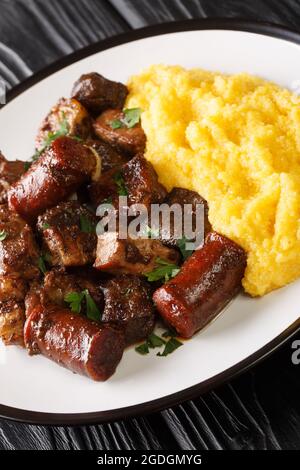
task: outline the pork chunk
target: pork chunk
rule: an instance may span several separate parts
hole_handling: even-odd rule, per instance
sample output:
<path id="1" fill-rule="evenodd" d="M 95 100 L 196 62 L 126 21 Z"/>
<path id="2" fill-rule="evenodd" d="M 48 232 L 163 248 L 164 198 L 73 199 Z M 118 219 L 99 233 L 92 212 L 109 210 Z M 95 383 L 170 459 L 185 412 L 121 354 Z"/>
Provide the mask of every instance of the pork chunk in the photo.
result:
<path id="1" fill-rule="evenodd" d="M 124 126 L 116 128 L 114 125 L 115 122 L 118 122 L 124 119 L 124 111 L 113 109 L 109 109 L 101 114 L 94 123 L 94 130 L 97 136 L 126 155 L 133 156 L 138 153 L 144 153 L 146 145 L 146 137 L 140 123 L 137 124 L 130 128 Z"/>
<path id="2" fill-rule="evenodd" d="M 19 179 L 22 174 L 26 172 L 26 167 L 24 162 L 16 160 L 17 161 L 9 161 L 5 159 L 5 158 L 0 151 L 0 204 L 6 203 L 7 199 L 7 191 L 11 185 L 13 183 Z"/>
<path id="3" fill-rule="evenodd" d="M 64 133 L 70 136 L 75 136 L 84 140 L 90 136 L 92 130 L 91 119 L 87 111 L 77 99 L 69 99 L 61 98 L 58 102 L 50 111 L 42 123 L 36 138 L 36 146 L 37 150 L 41 150 L 45 146 L 45 142 L 49 134 L 57 132 L 63 129 Z"/>
<path id="4" fill-rule="evenodd" d="M 140 341 L 148 337 L 153 330 L 155 322 L 154 308 L 151 296 L 151 289 L 147 282 L 137 276 L 124 275 L 111 280 L 106 283 L 104 288 L 105 306 L 102 318 L 103 322 L 113 322 L 118 324 L 125 329 L 125 337 L 127 345 Z"/>
<path id="5" fill-rule="evenodd" d="M 157 257 L 170 263 L 175 264 L 179 261 L 180 256 L 176 250 L 163 245 L 159 240 L 137 238 L 139 239 L 119 239 L 117 232 L 107 232 L 98 237 L 96 262 L 95 260 L 94 268 L 114 274 L 124 273 L 140 275 L 153 271 L 156 266 Z"/>
<path id="6" fill-rule="evenodd" d="M 49 254 L 47 261 L 54 266 L 82 266 L 94 262 L 96 254 L 96 247 L 97 239 L 95 229 L 96 231 L 97 218 L 88 209 L 74 201 L 60 203 L 55 207 L 48 210 L 38 218 L 37 228 L 43 239 L 44 251 Z"/>
<path id="7" fill-rule="evenodd" d="M 83 74 L 75 83 L 72 92 L 72 97 L 76 99 L 92 113 L 96 115 L 109 108 L 115 108 L 122 109 L 124 105 L 128 92 L 127 87 L 121 83 L 109 80 L 97 73 L 93 72 L 94 73 Z"/>
<path id="8" fill-rule="evenodd" d="M 5 345 L 24 345 L 23 333 L 23 329 L 25 320 L 24 305 L 23 303 L 11 300 L 6 302 L 0 302 L 0 337 Z"/>
<path id="9" fill-rule="evenodd" d="M 30 280 L 39 277 L 38 261 L 39 257 L 39 252 L 32 230 L 18 214 L 8 209 L 7 205 L 0 205 L 0 232 L 2 235 L 2 241 L 0 241 L 0 276 L 9 276 L 22 278 L 25 280 Z"/>

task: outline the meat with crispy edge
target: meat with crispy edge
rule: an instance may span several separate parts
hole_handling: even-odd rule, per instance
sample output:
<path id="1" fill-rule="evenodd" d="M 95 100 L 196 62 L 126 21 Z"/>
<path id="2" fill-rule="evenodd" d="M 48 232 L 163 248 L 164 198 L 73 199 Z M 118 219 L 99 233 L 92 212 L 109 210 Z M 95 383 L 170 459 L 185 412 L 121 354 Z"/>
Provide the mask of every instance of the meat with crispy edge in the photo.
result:
<path id="1" fill-rule="evenodd" d="M 61 131 L 62 126 L 66 126 L 66 134 L 72 136 L 85 140 L 92 134 L 92 126 L 91 119 L 87 111 L 78 100 L 72 99 L 61 98 L 56 105 L 52 107 L 52 108 L 40 126 L 36 139 L 36 149 L 39 150 L 43 149 L 49 135 Z"/>
<path id="2" fill-rule="evenodd" d="M 106 232 L 98 237 L 96 260 L 94 264 L 94 268 L 117 275 L 123 273 L 141 275 L 153 271 L 157 266 L 157 258 L 162 259 L 171 264 L 178 263 L 180 256 L 177 250 L 163 245 L 159 240 L 138 238 L 134 239 L 129 237 L 126 239 L 120 239 L 117 232 Z"/>
<path id="3" fill-rule="evenodd" d="M 54 266 L 82 266 L 86 264 L 91 264 L 95 261 L 97 240 L 96 231 L 97 217 L 89 210 L 75 201 L 69 201 L 67 202 L 62 202 L 56 206 L 48 210 L 43 214 L 38 217 L 37 228 L 43 239 L 43 251 L 47 253 L 47 261 Z"/>
<path id="4" fill-rule="evenodd" d="M 92 202 L 96 207 L 104 201 L 111 197 L 113 204 L 118 204 L 118 197 L 120 193 L 116 180 L 122 181 L 125 191 L 127 198 L 128 206 L 135 204 L 143 204 L 147 209 L 149 214 L 151 208 L 151 204 L 158 204 L 163 202 L 167 195 L 167 192 L 163 185 L 159 182 L 157 174 L 151 163 L 146 160 L 143 155 L 137 155 L 120 168 L 110 170 L 104 173 L 98 181 L 92 184 L 89 191 Z"/>
<path id="5" fill-rule="evenodd" d="M 188 214 L 191 218 L 191 224 L 190 229 L 196 232 L 196 225 L 197 207 L 203 207 L 203 212 L 198 212 L 204 216 L 198 223 L 202 222 L 200 226 L 197 227 L 200 232 L 203 236 L 204 239 L 211 229 L 211 225 L 208 218 L 208 205 L 206 200 L 196 192 L 187 189 L 174 187 L 163 202 L 170 207 L 177 203 L 182 212 L 182 217 L 179 221 L 174 219 L 174 214 L 170 213 L 170 227 L 169 225 L 165 228 L 161 226 L 159 232 L 159 238 L 167 245 L 173 247 L 177 246 L 179 239 L 183 239 L 183 237 L 190 241 L 194 241 L 194 238 L 186 237 L 184 231 L 184 207 L 186 206 L 188 210 Z M 181 233 L 182 237 L 178 237 L 179 233 Z"/>
<path id="6" fill-rule="evenodd" d="M 76 99 L 92 113 L 96 115 L 109 108 L 115 108 L 122 109 L 124 105 L 128 92 L 127 87 L 121 83 L 109 80 L 97 73 L 93 72 L 81 76 L 74 84 L 71 95 Z"/>
<path id="7" fill-rule="evenodd" d="M 204 246 L 193 253 L 183 265 L 177 275 L 154 292 L 153 299 L 158 310 L 164 321 L 176 330 L 180 336 L 188 338 L 209 323 L 239 291 L 246 266 L 246 253 L 241 247 L 231 240 L 215 232 L 210 232 L 207 237 Z"/>
<path id="8" fill-rule="evenodd" d="M 101 114 L 95 121 L 93 126 L 96 135 L 109 144 L 128 156 L 133 156 L 139 153 L 144 153 L 146 146 L 146 136 L 139 122 L 131 128 L 124 126 L 118 128 L 114 128 L 114 122 L 124 120 L 124 113 L 122 110 L 110 109 Z"/>
<path id="9" fill-rule="evenodd" d="M 25 302 L 26 312 L 26 318 L 30 315 L 36 305 L 41 304 L 44 306 L 55 305 L 62 307 L 66 307 L 68 306 L 65 300 L 67 295 L 74 292 L 79 293 L 85 290 L 87 290 L 97 306 L 100 312 L 102 312 L 104 305 L 104 299 L 102 290 L 99 282 L 96 282 L 92 277 L 88 277 L 85 273 L 75 275 L 67 272 L 62 268 L 55 268 L 45 274 L 43 283 L 37 282 L 32 283 L 31 287 L 26 296 Z M 81 303 L 81 313 L 86 314 L 86 306 L 84 302 Z"/>
<path id="10" fill-rule="evenodd" d="M 81 185 L 90 181 L 99 179 L 101 172 L 101 160 L 94 150 L 69 137 L 60 137 L 54 141 L 43 153 L 37 161 L 33 163 L 28 171 L 12 186 L 8 192 L 8 200 L 10 208 L 16 211 L 26 220 L 31 223 L 42 213 L 47 209 L 54 206 L 74 193 Z"/>
<path id="11" fill-rule="evenodd" d="M 38 261 L 39 253 L 31 228 L 15 213 L 9 210 L 5 204 L 0 207 L 0 231 L 2 235 L 2 239 L 0 242 L 0 336 L 5 344 L 22 344 L 23 340 L 24 310 L 24 304 L 23 300 L 25 296 L 28 282 L 39 277 Z"/>
<path id="12" fill-rule="evenodd" d="M 147 282 L 137 276 L 123 275 L 110 280 L 105 284 L 104 289 L 105 306 L 102 317 L 102 321 L 107 322 L 115 322 L 125 328 L 125 334 L 126 344 L 129 345 L 145 339 L 150 335 L 154 328 L 155 322 L 154 306 L 151 297 L 152 291 Z"/>
<path id="13" fill-rule="evenodd" d="M 9 161 L 5 158 L 0 151 L 0 204 L 7 203 L 7 192 L 11 185 L 20 178 L 22 174 L 26 172 L 26 167 L 25 162 L 19 161 L 17 160 L 13 161 Z"/>

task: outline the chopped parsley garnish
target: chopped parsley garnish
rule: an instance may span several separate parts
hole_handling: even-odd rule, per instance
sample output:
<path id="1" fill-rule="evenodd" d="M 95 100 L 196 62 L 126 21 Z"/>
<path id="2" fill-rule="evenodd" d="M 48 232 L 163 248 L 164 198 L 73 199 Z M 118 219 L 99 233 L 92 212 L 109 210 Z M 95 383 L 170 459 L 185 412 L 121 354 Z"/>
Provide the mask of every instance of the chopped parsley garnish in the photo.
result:
<path id="1" fill-rule="evenodd" d="M 0 233 L 0 241 L 4 241 L 7 237 L 7 232 L 6 232 L 3 230 L 1 230 Z"/>
<path id="2" fill-rule="evenodd" d="M 101 315 L 100 311 L 97 306 L 95 302 L 91 296 L 88 290 L 87 289 L 83 291 L 85 297 L 86 303 L 87 317 L 92 320 L 98 321 L 101 319 Z"/>
<path id="3" fill-rule="evenodd" d="M 127 188 L 126 188 L 123 176 L 122 176 L 121 172 L 117 172 L 114 176 L 114 182 L 116 183 L 117 187 L 117 191 L 120 197 L 121 196 L 127 196 L 128 194 Z"/>
<path id="4" fill-rule="evenodd" d="M 131 108 L 129 109 L 124 109 L 123 112 L 124 116 L 120 119 L 116 119 L 112 121 L 111 121 L 110 125 L 112 129 L 128 128 L 128 129 L 132 128 L 137 125 L 140 121 L 142 111 L 141 108 Z"/>
<path id="5" fill-rule="evenodd" d="M 162 335 L 162 337 L 166 338 L 175 337 L 177 336 L 177 334 L 175 330 L 174 330 L 169 329 L 165 331 Z"/>
<path id="6" fill-rule="evenodd" d="M 32 162 L 30 161 L 26 161 L 25 163 L 24 161 L 24 166 L 25 172 L 28 171 L 31 166 Z"/>
<path id="7" fill-rule="evenodd" d="M 84 293 L 82 292 L 71 292 L 67 294 L 66 295 L 64 299 L 69 305 L 70 308 L 72 312 L 76 313 L 80 313 L 81 309 L 81 305 L 82 301 L 84 298 Z"/>
<path id="8" fill-rule="evenodd" d="M 80 214 L 80 228 L 83 233 L 94 233 L 95 231 L 95 227 L 91 220 L 86 216 L 84 214 Z"/>
<path id="9" fill-rule="evenodd" d="M 64 299 L 66 303 L 68 303 L 71 310 L 75 313 L 81 313 L 82 303 L 85 299 L 86 309 L 87 318 L 97 321 L 101 320 L 101 313 L 92 297 L 87 288 L 81 292 L 71 292 L 66 295 Z"/>
<path id="10" fill-rule="evenodd" d="M 156 258 L 156 264 L 159 266 L 152 271 L 148 273 L 145 273 L 145 276 L 149 282 L 160 281 L 158 280 L 163 280 L 166 282 L 170 279 L 176 276 L 180 270 L 180 269 L 176 264 L 170 263 L 160 258 Z"/>
<path id="11" fill-rule="evenodd" d="M 42 229 L 45 230 L 49 229 L 50 227 L 51 226 L 47 223 L 45 223 L 42 225 Z"/>
<path id="12" fill-rule="evenodd" d="M 135 351 L 142 355 L 147 355 L 150 351 L 150 349 L 159 348 L 164 346 L 164 350 L 162 352 L 158 352 L 156 356 L 164 357 L 176 350 L 176 349 L 184 344 L 177 340 L 174 335 L 170 336 L 170 332 L 166 332 L 161 335 L 171 338 L 167 341 L 153 333 L 148 337 L 146 341 L 135 348 Z"/>
<path id="13" fill-rule="evenodd" d="M 45 255 L 41 255 L 38 260 L 38 266 L 40 270 L 43 273 L 41 274 L 46 274 L 46 273 L 48 270 L 46 266 L 46 260 L 47 262 Z"/>
<path id="14" fill-rule="evenodd" d="M 183 238 L 179 240 L 177 240 L 177 245 L 181 253 L 184 260 L 185 260 L 191 256 L 193 252 L 193 250 L 188 250 L 186 247 L 186 243 L 190 241 L 189 240 L 188 241 L 184 235 Z"/>
<path id="15" fill-rule="evenodd" d="M 165 347 L 162 353 L 160 352 L 157 353 L 157 356 L 164 357 L 170 354 L 176 350 L 178 348 L 184 344 L 174 337 L 173 337 L 169 339 L 165 345 Z"/>
<path id="16" fill-rule="evenodd" d="M 146 342 L 144 343 L 143 343 L 135 348 L 135 351 L 142 355 L 145 355 L 149 353 L 149 346 L 147 342 Z"/>

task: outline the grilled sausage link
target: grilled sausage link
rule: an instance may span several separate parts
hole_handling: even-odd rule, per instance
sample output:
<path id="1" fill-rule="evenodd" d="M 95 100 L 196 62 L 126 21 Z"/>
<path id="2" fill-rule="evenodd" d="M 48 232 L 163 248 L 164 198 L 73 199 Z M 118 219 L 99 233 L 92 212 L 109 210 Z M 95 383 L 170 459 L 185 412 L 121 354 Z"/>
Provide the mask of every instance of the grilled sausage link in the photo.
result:
<path id="1" fill-rule="evenodd" d="M 75 140 L 69 137 L 62 137 L 55 140 L 51 145 L 31 167 L 11 188 L 8 193 L 9 207 L 17 212 L 27 221 L 31 223 L 43 212 L 69 196 L 85 182 L 97 177 L 100 172 L 101 166 L 100 159 L 94 151 Z"/>
<path id="2" fill-rule="evenodd" d="M 78 314 L 74 314 L 69 310 L 54 305 L 45 307 L 39 304 L 34 309 L 26 321 L 24 329 L 24 337 L 25 345 L 30 354 L 41 354 L 76 373 L 86 376 L 96 381 L 105 381 L 115 372 L 116 368 L 122 357 L 125 345 L 124 332 L 116 326 L 108 324 L 100 324 Z"/>
<path id="3" fill-rule="evenodd" d="M 215 232 L 210 232 L 202 249 L 196 250 L 193 254 L 183 265 L 177 276 L 155 291 L 153 298 L 157 308 L 163 319 L 175 329 L 181 337 L 188 338 L 212 320 L 236 294 L 240 288 L 246 265 L 246 255 L 243 249 L 234 242 Z"/>

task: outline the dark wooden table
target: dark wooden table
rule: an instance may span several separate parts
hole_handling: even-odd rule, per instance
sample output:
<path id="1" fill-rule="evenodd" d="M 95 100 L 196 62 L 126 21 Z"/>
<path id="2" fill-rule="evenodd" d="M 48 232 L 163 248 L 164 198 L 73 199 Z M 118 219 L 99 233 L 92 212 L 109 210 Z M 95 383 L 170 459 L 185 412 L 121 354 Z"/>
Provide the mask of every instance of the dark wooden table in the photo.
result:
<path id="1" fill-rule="evenodd" d="M 291 341 L 270 358 L 233 381 L 205 395 L 177 407 L 144 417 L 98 426 L 90 426 L 53 428 L 21 424 L 0 420 L 0 449 L 169 449 L 300 449 L 300 367 L 291 363 Z M 300 0 L 254 0 L 247 2 L 239 0 L 28 0 L 0 0 L 0 77 L 7 82 L 8 87 L 12 87 L 36 71 L 66 54 L 107 37 L 146 25 L 182 19 L 209 17 L 234 17 L 275 22 L 300 30 Z"/>

